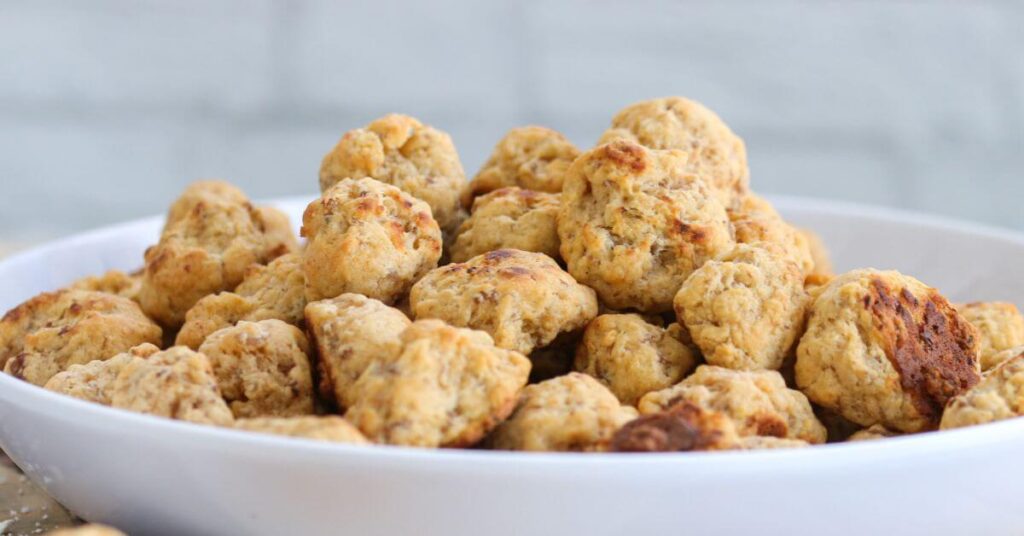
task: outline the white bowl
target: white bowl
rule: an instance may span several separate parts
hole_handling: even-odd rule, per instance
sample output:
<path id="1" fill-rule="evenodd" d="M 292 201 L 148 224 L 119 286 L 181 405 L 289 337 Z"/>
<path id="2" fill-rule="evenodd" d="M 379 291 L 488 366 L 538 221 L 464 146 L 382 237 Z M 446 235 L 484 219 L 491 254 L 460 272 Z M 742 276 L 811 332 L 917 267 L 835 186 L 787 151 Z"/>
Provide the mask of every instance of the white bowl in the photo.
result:
<path id="1" fill-rule="evenodd" d="M 633 455 L 539 454 L 346 446 L 251 434 L 138 415 L 60 396 L 0 374 L 0 445 L 33 480 L 83 518 L 115 525 L 133 534 L 304 534 L 443 534 L 447 535 L 562 534 L 611 535 L 639 533 L 670 534 L 729 533 L 786 534 L 1004 534 L 1024 528 L 1024 462 L 1024 419 L 954 431 L 879 441 L 782 451 Z M 1019 274 L 1024 262 L 1024 238 L 1018 234 L 938 219 L 849 205 L 796 199 L 776 199 L 778 207 L 794 222 L 817 229 L 828 241 L 839 269 L 866 266 L 900 269 L 944 290 L 953 300 L 998 299 L 1024 303 L 1024 287 Z M 56 288 L 77 277 L 113 268 L 132 269 L 140 265 L 143 248 L 154 241 L 161 221 L 151 218 L 69 238 L 0 262 L 0 309 L 6 309 L 41 291 Z M 306 201 L 291 199 L 279 203 L 296 221 Z"/>

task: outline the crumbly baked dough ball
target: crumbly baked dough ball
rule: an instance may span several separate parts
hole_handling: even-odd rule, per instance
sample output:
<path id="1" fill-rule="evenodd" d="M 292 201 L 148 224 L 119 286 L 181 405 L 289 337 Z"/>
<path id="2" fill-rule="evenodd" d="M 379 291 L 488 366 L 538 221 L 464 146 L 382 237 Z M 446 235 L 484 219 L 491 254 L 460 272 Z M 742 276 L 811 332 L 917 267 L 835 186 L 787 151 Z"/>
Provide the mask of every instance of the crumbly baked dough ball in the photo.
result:
<path id="1" fill-rule="evenodd" d="M 687 402 L 680 402 L 662 411 L 642 416 L 626 424 L 615 433 L 610 442 L 610 450 L 616 452 L 669 452 L 723 450 L 739 448 L 743 440 L 738 436 L 735 426 L 729 418 L 720 412 L 708 410 Z"/>
<path id="2" fill-rule="evenodd" d="M 812 446 L 806 441 L 795 439 L 791 439 L 768 436 L 748 436 L 740 439 L 740 443 L 739 448 L 743 450 L 780 449 L 801 448 Z"/>
<path id="3" fill-rule="evenodd" d="M 982 371 L 988 371 L 1003 362 L 997 359 L 1000 352 L 1024 345 L 1024 318 L 1014 304 L 1003 302 L 976 302 L 956 306 L 959 314 L 977 329 L 979 335 L 978 344 Z"/>
<path id="4" fill-rule="evenodd" d="M 68 289 L 41 294 L 21 304 L 7 313 L 0 322 L 0 361 L 7 373 L 41 387 L 52 377 L 72 365 L 88 363 L 98 359 L 106 359 L 144 343 L 161 344 L 163 330 L 144 315 L 137 304 L 129 299 L 108 293 Z"/>
<path id="5" fill-rule="evenodd" d="M 209 359 L 221 393 L 236 418 L 267 417 L 286 417 L 313 413 L 314 403 L 312 372 L 308 356 L 309 344 L 302 330 L 278 320 L 273 319 L 257 322 L 242 321 L 235 326 L 222 329 L 209 336 L 198 350 Z"/>
<path id="6" fill-rule="evenodd" d="M 113 383 L 125 366 L 136 358 L 145 358 L 160 352 L 159 347 L 145 343 L 105 360 L 95 360 L 85 364 L 71 365 L 68 369 L 53 376 L 44 386 L 48 390 L 83 400 L 110 406 Z"/>
<path id="7" fill-rule="evenodd" d="M 877 424 L 864 429 L 857 431 L 848 438 L 847 441 L 861 441 L 883 439 L 900 436 L 900 433 L 889 430 L 883 426 Z"/>
<path id="8" fill-rule="evenodd" d="M 228 426 L 233 422 L 233 415 L 220 393 L 210 362 L 206 356 L 181 346 L 177 346 L 143 358 L 136 358 L 124 366 L 113 382 L 110 399 L 112 407 L 195 423 Z"/>
<path id="9" fill-rule="evenodd" d="M 340 416 L 333 415 L 319 416 L 280 417 L 249 418 L 236 420 L 233 427 L 240 430 L 268 434 L 339 443 L 368 444 L 369 442 L 358 429 Z"/>
<path id="10" fill-rule="evenodd" d="M 525 451 L 561 451 L 590 452 L 606 450 L 614 433 L 626 423 L 636 418 L 638 412 L 632 407 L 622 405 L 611 392 L 593 377 L 576 372 L 527 386 L 524 390 L 516 408 L 510 417 L 495 430 L 492 439 L 494 449 Z"/>
<path id="11" fill-rule="evenodd" d="M 623 404 L 634 405 L 645 394 L 672 386 L 678 382 L 697 365 L 697 358 L 678 337 L 681 331 L 679 327 L 666 329 L 646 322 L 641 316 L 633 314 L 605 314 L 597 317 L 587 325 L 575 357 L 575 369 L 595 377 L 615 394 Z"/>
<path id="12" fill-rule="evenodd" d="M 224 202 L 238 204 L 244 204 L 249 203 L 249 199 L 241 189 L 223 180 L 198 180 L 187 185 L 180 195 L 169 207 L 163 230 L 167 230 L 175 224 L 190 217 L 189 214 L 195 209 L 196 205 L 208 203 L 220 203 Z"/>
<path id="13" fill-rule="evenodd" d="M 293 227 L 289 216 L 282 210 L 269 206 L 262 206 L 257 208 L 264 222 L 266 240 L 270 258 L 275 258 L 286 254 L 298 252 L 300 249 L 298 241 L 298 236 Z"/>
<path id="14" fill-rule="evenodd" d="M 342 408 L 350 407 L 356 400 L 352 388 L 358 378 L 374 360 L 401 351 L 401 335 L 412 322 L 400 311 L 372 298 L 350 293 L 328 300 L 312 302 L 305 307 L 306 325 L 318 354 L 317 367 L 319 382 L 319 391 L 322 398 Z"/>
<path id="15" fill-rule="evenodd" d="M 557 217 L 560 205 L 560 194 L 546 193 L 512 187 L 496 190 L 475 199 L 471 216 L 461 225 L 450 251 L 452 262 L 462 262 L 486 252 L 501 249 L 514 249 L 543 253 L 555 259 L 559 259 L 559 240 L 557 230 Z"/>
<path id="16" fill-rule="evenodd" d="M 303 259 L 301 254 L 293 253 L 281 256 L 266 265 L 253 265 L 248 269 L 242 282 L 235 288 L 234 293 L 251 299 L 256 305 L 256 311 L 267 311 L 264 319 L 275 318 L 294 325 L 301 324 L 306 301 L 304 290 Z"/>
<path id="17" fill-rule="evenodd" d="M 779 369 L 803 328 L 808 299 L 802 271 L 775 244 L 741 244 L 720 260 L 710 261 L 695 271 L 683 284 L 674 300 L 676 315 L 685 325 L 694 342 L 699 346 L 705 359 L 709 364 L 742 370 Z"/>
<path id="18" fill-rule="evenodd" d="M 829 251 L 823 239 L 815 232 L 809 229 L 796 227 L 796 231 L 803 237 L 813 261 L 813 269 L 811 273 L 826 276 L 834 274 L 834 270 Z"/>
<path id="19" fill-rule="evenodd" d="M 99 276 L 88 276 L 77 280 L 67 287 L 76 290 L 85 290 L 113 294 L 133 300 L 138 301 L 139 292 L 141 288 L 142 278 L 142 272 L 128 274 L 118 270 L 110 270 Z"/>
<path id="20" fill-rule="evenodd" d="M 986 373 L 978 384 L 972 388 L 950 400 L 942 416 L 940 429 L 948 429 L 976 425 L 1017 417 L 1024 416 L 1024 345 L 1004 352 L 1016 355 Z"/>
<path id="21" fill-rule="evenodd" d="M 76 527 L 63 528 L 47 532 L 44 536 L 127 536 L 126 534 L 114 528 L 108 526 L 96 524 L 88 524 Z"/>
<path id="22" fill-rule="evenodd" d="M 441 233 L 428 205 L 393 186 L 368 178 L 342 180 L 324 192 L 323 196 L 308 206 L 303 217 L 302 235 L 308 239 L 303 266 L 306 283 L 306 296 L 309 301 L 331 298 L 347 292 L 360 293 L 390 304 L 399 300 L 419 278 L 436 266 L 442 251 Z"/>
<path id="23" fill-rule="evenodd" d="M 488 159 L 470 183 L 467 192 L 470 198 L 507 187 L 519 187 L 540 192 L 561 193 L 563 178 L 567 169 L 580 153 L 579 149 L 560 133 L 548 128 L 537 126 L 526 126 L 511 129 L 497 144 Z"/>
<path id="24" fill-rule="evenodd" d="M 478 442 L 511 412 L 521 389 L 526 384 L 530 366 L 529 360 L 519 353 L 496 347 L 486 333 L 447 325 L 437 320 L 416 321 L 401 334 L 401 351 L 378 356 L 353 385 L 356 401 L 344 416 L 374 442 L 425 447 L 466 447 Z"/>
<path id="25" fill-rule="evenodd" d="M 303 318 L 303 310 L 306 304 L 301 254 L 291 253 L 280 256 L 266 265 L 251 265 L 242 282 L 233 292 L 223 292 L 202 298 L 186 313 L 185 322 L 178 333 L 175 343 L 197 349 L 209 335 L 221 329 L 232 326 L 242 320 L 253 321 L 276 319 L 295 325 L 301 325 Z"/>
<path id="26" fill-rule="evenodd" d="M 947 401 L 970 388 L 979 381 L 977 332 L 938 291 L 900 272 L 865 269 L 853 271 L 836 278 L 824 289 L 812 305 L 807 327 L 797 349 L 796 380 L 801 390 L 813 401 L 864 427 L 880 424 L 892 430 L 911 433 L 934 428 L 938 423 Z"/>
<path id="27" fill-rule="evenodd" d="M 410 295 L 410 304 L 416 319 L 437 318 L 456 326 L 481 330 L 491 334 L 497 346 L 527 354 L 553 341 L 560 333 L 573 331 L 583 327 L 597 315 L 597 302 L 594 291 L 578 283 L 551 258 L 543 254 L 509 249 L 502 249 L 483 254 L 463 263 L 454 263 L 433 270 L 414 285 Z"/>
<path id="28" fill-rule="evenodd" d="M 186 314 L 185 321 L 176 336 L 174 344 L 197 350 L 204 340 L 213 333 L 220 330 L 234 325 L 243 320 L 257 321 L 264 318 L 252 318 L 252 313 L 257 310 L 257 305 L 253 299 L 230 292 L 222 292 L 218 294 L 209 295 L 198 301 Z"/>
<path id="29" fill-rule="evenodd" d="M 619 111 L 612 120 L 611 128 L 604 133 L 598 143 L 606 143 L 616 140 L 626 140 L 638 143 L 652 149 L 669 149 L 682 150 L 688 154 L 687 171 L 701 176 L 714 191 L 716 196 L 723 205 L 731 206 L 734 200 L 748 192 L 749 172 L 744 144 L 715 113 L 697 102 L 681 97 L 667 97 L 638 102 Z"/>
<path id="30" fill-rule="evenodd" d="M 649 394 L 640 399 L 638 407 L 641 414 L 655 413 L 682 401 L 688 402 L 710 411 L 719 411 L 730 416 L 741 436 L 771 436 L 783 438 L 804 440 L 810 443 L 824 443 L 826 439 L 826 430 L 816 417 L 806 397 L 798 391 L 787 388 L 782 376 L 777 371 L 741 371 L 702 364 L 694 373 L 675 386 Z"/>
<path id="31" fill-rule="evenodd" d="M 465 174 L 450 135 L 423 124 L 410 116 L 391 114 L 374 121 L 365 127 L 347 132 L 333 149 L 324 157 L 320 170 L 320 185 L 323 193 L 345 178 L 370 177 L 396 187 L 429 204 L 434 218 L 446 233 L 454 233 L 466 215 L 460 199 L 467 184 Z"/>
<path id="32" fill-rule="evenodd" d="M 671 310 L 673 296 L 688 276 L 707 261 L 731 250 L 734 244 L 725 210 L 700 178 L 686 171 L 687 156 L 679 151 L 653 151 L 635 143 L 620 141 L 598 147 L 581 155 L 566 173 L 558 222 L 561 255 L 575 279 L 596 290 L 603 303 L 614 309 L 631 309 L 652 313 Z"/>
<path id="33" fill-rule="evenodd" d="M 253 264 L 263 264 L 272 258 L 265 232 L 265 223 L 259 211 L 251 205 L 237 189 L 221 183 L 200 182 L 189 187 L 171 208 L 166 225 L 158 243 L 145 252 L 145 269 L 139 297 L 140 304 L 147 315 L 168 328 L 179 328 L 184 321 L 186 312 L 204 296 L 232 289 L 240 283 L 248 267 Z"/>
<path id="34" fill-rule="evenodd" d="M 804 274 L 814 273 L 816 269 L 815 260 L 806 236 L 796 228 L 786 223 L 768 201 L 753 194 L 749 194 L 741 200 L 737 208 L 729 211 L 729 216 L 737 243 L 755 245 L 767 243 L 774 244 L 789 259 L 796 263 Z"/>

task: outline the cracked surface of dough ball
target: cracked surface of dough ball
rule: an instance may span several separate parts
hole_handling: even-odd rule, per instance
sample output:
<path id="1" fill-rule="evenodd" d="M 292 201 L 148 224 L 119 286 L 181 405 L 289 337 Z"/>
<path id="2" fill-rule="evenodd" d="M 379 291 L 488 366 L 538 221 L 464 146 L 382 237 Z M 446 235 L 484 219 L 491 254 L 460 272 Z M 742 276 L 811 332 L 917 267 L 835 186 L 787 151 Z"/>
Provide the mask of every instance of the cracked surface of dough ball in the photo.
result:
<path id="1" fill-rule="evenodd" d="M 987 423 L 1017 417 L 1024 415 L 1024 346 L 1005 351 L 1016 355 L 992 369 L 985 374 L 977 385 L 952 399 L 946 407 L 942 416 L 940 428 L 944 430 Z"/>
<path id="2" fill-rule="evenodd" d="M 782 376 L 777 371 L 741 371 L 706 365 L 702 365 L 691 375 L 675 386 L 646 395 L 640 400 L 638 407 L 641 414 L 656 413 L 683 400 L 710 411 L 720 411 L 732 419 L 741 436 L 771 436 L 789 439 L 798 439 L 813 443 L 824 443 L 826 439 L 826 430 L 816 417 L 806 397 L 798 391 L 787 388 Z"/>
<path id="3" fill-rule="evenodd" d="M 977 329 L 979 335 L 978 344 L 982 371 L 988 371 L 1000 364 L 999 355 L 1003 351 L 1024 345 L 1024 318 L 1014 304 L 1003 302 L 976 302 L 957 306 L 958 312 Z"/>
<path id="4" fill-rule="evenodd" d="M 781 250 L 772 244 L 741 244 L 732 252 L 717 260 L 710 261 L 698 269 L 685 281 L 674 299 L 676 313 L 709 364 L 742 370 L 779 369 L 803 328 L 808 301 L 802 270 L 787 258 Z"/>
<path id="5" fill-rule="evenodd" d="M 728 450 L 738 448 L 742 441 L 732 421 L 722 413 L 708 410 L 687 402 L 681 402 L 661 411 L 643 416 L 629 422 L 619 429 L 612 438 L 610 450 L 616 452 L 674 452 L 720 450 Z"/>
<path id="6" fill-rule="evenodd" d="M 242 321 L 235 326 L 222 329 L 209 336 L 199 348 L 199 352 L 208 357 L 221 393 L 236 418 L 267 417 L 285 417 L 312 414 L 314 409 L 314 400 L 312 371 L 308 356 L 309 344 L 303 332 L 294 326 L 274 319 L 257 322 Z"/>
<path id="7" fill-rule="evenodd" d="M 512 129 L 499 141 L 488 159 L 471 182 L 467 191 L 470 196 L 476 196 L 507 187 L 517 187 L 540 192 L 561 193 L 564 174 L 571 163 L 580 153 L 579 149 L 560 133 L 548 128 L 537 126 L 526 126 Z"/>
<path id="8" fill-rule="evenodd" d="M 162 329 L 145 316 L 138 305 L 129 299 L 109 293 L 70 289 L 40 294 L 12 309 L 0 321 L 0 362 L 7 373 L 41 387 L 55 375 L 71 366 L 109 358 L 144 343 L 161 344 Z"/>
<path id="9" fill-rule="evenodd" d="M 603 303 L 614 309 L 633 309 L 647 313 L 671 311 L 673 297 L 688 276 L 707 261 L 731 250 L 734 245 L 725 209 L 697 176 L 686 172 L 686 155 L 678 151 L 653 151 L 635 143 L 619 141 L 595 148 L 579 157 L 566 174 L 558 223 L 561 255 L 575 279 L 596 290 Z"/>
<path id="10" fill-rule="evenodd" d="M 416 319 L 437 318 L 456 326 L 485 331 L 492 336 L 497 346 L 526 354 L 550 343 L 561 333 L 580 329 L 597 315 L 597 301 L 593 290 L 578 283 L 551 258 L 543 254 L 509 249 L 502 249 L 483 254 L 463 263 L 454 263 L 433 270 L 414 285 L 410 297 L 411 308 Z"/>
<path id="11" fill-rule="evenodd" d="M 977 332 L 938 291 L 898 272 L 863 269 L 839 276 L 822 291 L 811 307 L 807 328 L 798 346 L 795 369 L 797 385 L 813 401 L 864 427 L 879 424 L 896 431 L 912 433 L 936 428 L 947 401 L 975 385 L 979 379 Z"/>
<path id="12" fill-rule="evenodd" d="M 242 282 L 234 289 L 236 294 L 250 298 L 257 304 L 257 310 L 266 310 L 276 318 L 290 324 L 297 325 L 302 322 L 306 299 L 303 291 L 304 277 L 302 269 L 302 255 L 293 253 L 284 255 L 265 265 L 251 266 Z"/>
<path id="13" fill-rule="evenodd" d="M 467 184 L 465 175 L 456 150 L 449 135 L 424 124 L 409 116 L 390 114 L 374 121 L 365 127 L 347 132 L 333 149 L 324 157 L 320 170 L 320 189 L 323 193 L 345 178 L 369 177 L 394 186 L 425 202 L 430 206 L 433 217 L 446 233 L 454 233 L 465 216 L 461 198 Z"/>
<path id="14" fill-rule="evenodd" d="M 755 245 L 767 243 L 773 244 L 789 259 L 798 265 L 804 274 L 814 273 L 816 264 L 807 237 L 796 228 L 787 223 L 766 200 L 751 194 L 742 200 L 737 208 L 729 211 L 729 217 L 737 243 Z"/>
<path id="15" fill-rule="evenodd" d="M 106 405 L 111 405 L 111 393 L 114 381 L 123 368 L 137 357 L 147 358 L 161 350 L 157 347 L 149 343 L 145 343 L 105 360 L 95 360 L 88 363 L 73 365 L 52 377 L 44 386 L 48 390 L 83 400 Z"/>
<path id="16" fill-rule="evenodd" d="M 606 314 L 597 317 L 587 325 L 575 355 L 575 369 L 593 376 L 612 391 L 623 404 L 634 405 L 645 394 L 672 386 L 677 383 L 697 365 L 697 358 L 679 338 L 680 327 L 666 329 L 649 323 L 637 314 Z"/>
<path id="17" fill-rule="evenodd" d="M 530 368 L 530 361 L 521 354 L 494 346 L 492 339 L 484 332 L 449 326 L 438 320 L 416 321 L 402 333 L 400 351 L 378 356 L 370 364 L 353 386 L 356 401 L 345 414 L 345 418 L 354 424 L 370 439 L 379 443 L 425 447 L 468 447 L 478 442 L 513 410 L 520 391 L 527 381 Z"/>
<path id="18" fill-rule="evenodd" d="M 687 171 L 702 176 L 714 191 L 716 196 L 724 206 L 731 206 L 735 200 L 745 194 L 749 187 L 749 172 L 744 144 L 715 113 L 697 102 L 681 97 L 666 97 L 637 102 L 619 111 L 612 120 L 611 128 L 604 133 L 598 143 L 606 143 L 616 140 L 627 140 L 638 143 L 652 149 L 673 149 L 688 153 Z"/>
<path id="19" fill-rule="evenodd" d="M 221 329 L 232 326 L 242 320 L 253 321 L 276 319 L 298 326 L 303 321 L 303 310 L 306 304 L 301 254 L 291 253 L 280 256 L 266 265 L 252 265 L 247 271 L 244 279 L 233 292 L 224 292 L 201 298 L 186 314 L 185 321 L 178 333 L 175 343 L 197 349 L 208 336 Z"/>
<path id="20" fill-rule="evenodd" d="M 305 308 L 306 325 L 317 351 L 317 368 L 319 380 L 319 391 L 322 398 L 342 408 L 348 407 L 356 402 L 352 387 L 371 362 L 383 356 L 401 352 L 401 335 L 412 322 L 400 311 L 381 302 L 358 294 L 344 294 L 336 298 L 309 303 Z"/>
<path id="21" fill-rule="evenodd" d="M 463 222 L 451 247 L 451 261 L 462 262 L 481 254 L 500 249 L 516 249 L 542 253 L 559 260 L 559 240 L 557 230 L 557 216 L 560 205 L 560 194 L 546 193 L 512 187 L 499 189 L 477 198 L 474 203 L 470 217 Z"/>
<path id="22" fill-rule="evenodd" d="M 185 321 L 176 336 L 174 343 L 181 346 L 186 346 L 192 349 L 197 349 L 208 336 L 221 329 L 233 326 L 243 320 L 262 320 L 262 318 L 254 318 L 253 313 L 257 308 L 255 301 L 247 297 L 231 292 L 223 292 L 206 296 L 200 300 L 186 313 Z"/>
<path id="23" fill-rule="evenodd" d="M 858 431 L 852 434 L 846 441 L 862 441 L 884 439 L 901 436 L 900 433 L 889 430 L 883 426 L 877 424 Z"/>
<path id="24" fill-rule="evenodd" d="M 261 206 L 257 208 L 263 220 L 265 231 L 266 246 L 269 258 L 276 258 L 282 255 L 298 252 L 300 248 L 298 241 L 298 236 L 293 227 L 289 216 L 282 210 L 269 206 Z"/>
<path id="25" fill-rule="evenodd" d="M 323 196 L 308 206 L 303 217 L 302 235 L 308 239 L 303 264 L 308 301 L 332 298 L 344 293 L 359 293 L 391 304 L 399 300 L 419 278 L 436 266 L 442 251 L 441 232 L 426 203 L 395 187 L 370 178 L 342 179 L 324 192 Z"/>
<path id="26" fill-rule="evenodd" d="M 495 430 L 492 439 L 494 449 L 524 451 L 559 451 L 592 452 L 606 450 L 613 434 L 626 423 L 637 417 L 637 411 L 632 407 L 622 405 L 610 391 L 594 378 L 585 374 L 572 372 L 568 374 L 525 387 L 513 414 Z"/>
<path id="27" fill-rule="evenodd" d="M 77 280 L 67 287 L 68 289 L 102 292 L 116 295 L 130 299 L 134 301 L 138 301 L 142 280 L 142 272 L 129 274 L 118 270 L 110 270 L 99 276 L 88 276 Z"/>
<path id="28" fill-rule="evenodd" d="M 142 358 L 136 358 L 124 366 L 114 381 L 111 391 L 111 405 L 116 408 L 196 423 L 226 426 L 233 422 L 233 415 L 220 393 L 210 362 L 206 356 L 181 346 L 177 346 Z"/>
<path id="29" fill-rule="evenodd" d="M 233 426 L 236 429 L 252 432 L 338 443 L 363 444 L 369 444 L 369 442 L 358 429 L 343 418 L 335 415 L 317 416 L 244 418 L 236 420 Z"/>
<path id="30" fill-rule="evenodd" d="M 159 242 L 146 250 L 144 275 L 138 299 L 146 314 L 167 328 L 179 328 L 184 321 L 186 312 L 204 296 L 232 289 L 240 283 L 248 267 L 253 264 L 263 264 L 271 259 L 262 216 L 233 186 L 221 195 L 221 187 L 204 186 L 212 183 L 201 182 L 189 187 L 173 206 Z"/>

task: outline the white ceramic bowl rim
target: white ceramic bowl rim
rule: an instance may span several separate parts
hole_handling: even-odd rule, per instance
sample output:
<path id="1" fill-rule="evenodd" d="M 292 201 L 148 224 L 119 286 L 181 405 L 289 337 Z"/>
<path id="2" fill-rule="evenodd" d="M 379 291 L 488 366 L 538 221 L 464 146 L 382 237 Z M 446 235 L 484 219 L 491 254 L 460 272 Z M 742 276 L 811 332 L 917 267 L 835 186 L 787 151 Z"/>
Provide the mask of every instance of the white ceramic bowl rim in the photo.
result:
<path id="1" fill-rule="evenodd" d="M 542 469 L 546 464 L 589 471 L 666 464 L 699 464 L 706 470 L 708 464 L 720 464 L 734 470 L 741 468 L 762 469 L 772 462 L 797 461 L 804 466 L 831 466 L 837 463 L 872 464 L 896 461 L 905 456 L 924 453 L 949 453 L 1007 441 L 1024 440 L 1024 419 L 1015 419 L 961 429 L 891 438 L 884 440 L 831 444 L 799 449 L 680 453 L 636 454 L 616 453 L 589 454 L 577 453 L 531 453 L 461 449 L 426 449 L 378 445 L 364 446 L 330 443 L 206 426 L 135 413 L 87 402 L 52 392 L 0 373 L 0 388 L 14 393 L 26 404 L 38 407 L 50 406 L 50 411 L 80 415 L 84 418 L 109 421 L 122 426 L 179 434 L 195 441 L 218 442 L 228 449 L 247 445 L 315 456 L 348 456 L 365 457 L 368 462 L 385 459 L 393 463 L 484 465 L 505 464 Z M 833 209 L 877 219 L 913 223 L 984 234 L 1024 245 L 1024 236 L 1007 230 L 932 216 L 847 203 L 775 196 L 772 201 L 783 211 L 790 205 L 813 203 L 816 208 Z M 74 235 L 12 256 L 2 261 L 0 265 L 32 264 L 52 250 L 61 248 L 68 242 L 104 242 L 142 223 L 158 221 L 160 217 L 151 217 Z M 287 198 L 278 202 L 295 202 L 301 198 Z"/>

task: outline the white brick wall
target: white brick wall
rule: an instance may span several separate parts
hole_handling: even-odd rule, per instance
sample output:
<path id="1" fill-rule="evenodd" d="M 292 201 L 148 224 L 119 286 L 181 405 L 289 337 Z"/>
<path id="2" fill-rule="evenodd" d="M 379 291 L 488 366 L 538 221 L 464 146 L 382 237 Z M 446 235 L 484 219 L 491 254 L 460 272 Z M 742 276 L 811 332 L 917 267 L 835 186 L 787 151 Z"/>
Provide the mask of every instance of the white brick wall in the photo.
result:
<path id="1" fill-rule="evenodd" d="M 272 2 L 132 2 L 122 1 L 81 2 L 65 1 L 24 1 L 5 6 L 1 20 L 0 41 L 5 61 L 0 64 L 0 97 L 9 102 L 42 105 L 59 102 L 69 107 L 109 108 L 135 112 L 154 107 L 175 107 L 185 105 L 252 112 L 263 108 L 273 94 L 272 75 L 279 41 L 275 26 L 280 6 Z"/>
<path id="2" fill-rule="evenodd" d="M 318 161 L 343 132 L 391 110 L 414 114 L 452 134 L 471 175 L 506 128 L 529 122 L 551 125 L 585 146 L 592 144 L 617 108 L 637 99 L 670 94 L 690 95 L 716 109 L 747 141 L 756 189 L 886 204 L 964 217 L 1024 229 L 1024 33 L 1024 7 L 1013 1 L 830 2 L 741 0 L 722 2 L 531 0 L 354 3 L 323 0 L 194 2 L 144 1 L 7 0 L 0 9 L 0 242 L 24 242 L 162 210 L 177 190 L 194 177 L 227 177 L 258 197 L 315 192 Z"/>

